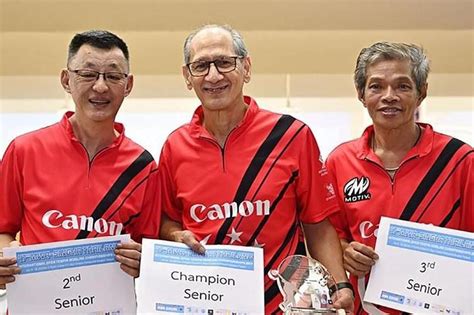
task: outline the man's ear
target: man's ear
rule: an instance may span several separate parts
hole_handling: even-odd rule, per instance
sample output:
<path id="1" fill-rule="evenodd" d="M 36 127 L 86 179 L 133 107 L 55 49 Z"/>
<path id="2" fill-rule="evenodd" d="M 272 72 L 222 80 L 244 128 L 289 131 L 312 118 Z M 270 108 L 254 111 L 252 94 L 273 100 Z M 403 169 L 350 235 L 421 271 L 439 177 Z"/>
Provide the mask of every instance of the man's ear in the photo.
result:
<path id="1" fill-rule="evenodd" d="M 427 83 L 420 89 L 420 93 L 418 97 L 418 105 L 416 106 L 419 106 L 424 99 L 425 99 L 427 95 L 428 83 Z"/>
<path id="2" fill-rule="evenodd" d="M 69 81 L 70 77 L 69 76 L 69 71 L 66 69 L 62 69 L 60 75 L 60 81 L 63 88 L 67 93 L 71 93 L 71 91 Z"/>
<path id="3" fill-rule="evenodd" d="M 366 107 L 365 101 L 364 96 L 365 98 L 364 91 L 365 90 L 358 90 L 357 88 L 357 94 L 359 101 L 364 105 L 362 106 Z"/>
<path id="4" fill-rule="evenodd" d="M 127 83 L 124 94 L 125 97 L 129 95 L 131 93 L 134 83 L 134 78 L 133 74 L 129 74 L 127 78 Z"/>
<path id="5" fill-rule="evenodd" d="M 244 81 L 245 83 L 249 83 L 251 79 L 251 60 L 250 56 L 246 56 L 243 61 L 244 71 Z"/>
<path id="6" fill-rule="evenodd" d="M 186 86 L 189 89 L 187 90 L 192 90 L 191 76 L 189 72 L 189 70 L 186 65 L 183 65 L 182 68 L 182 74 L 184 78 Z"/>

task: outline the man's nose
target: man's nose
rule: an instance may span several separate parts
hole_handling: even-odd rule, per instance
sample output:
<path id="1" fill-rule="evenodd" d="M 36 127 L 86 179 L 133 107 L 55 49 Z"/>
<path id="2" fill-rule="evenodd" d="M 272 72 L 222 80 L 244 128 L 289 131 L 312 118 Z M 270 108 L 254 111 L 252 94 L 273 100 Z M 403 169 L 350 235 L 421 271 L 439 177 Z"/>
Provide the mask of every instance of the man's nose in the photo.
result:
<path id="1" fill-rule="evenodd" d="M 209 71 L 205 78 L 208 81 L 212 82 L 216 82 L 222 79 L 223 75 L 219 72 L 214 62 L 211 62 L 209 66 Z"/>
<path id="2" fill-rule="evenodd" d="M 386 90 L 384 92 L 383 99 L 388 102 L 392 102 L 399 99 L 395 89 L 391 88 L 393 87 L 388 86 Z"/>
<path id="3" fill-rule="evenodd" d="M 105 81 L 105 76 L 103 73 L 99 73 L 101 74 L 98 74 L 98 77 L 93 86 L 93 89 L 98 92 L 101 93 L 102 93 L 108 90 L 108 86 L 106 80 Z"/>

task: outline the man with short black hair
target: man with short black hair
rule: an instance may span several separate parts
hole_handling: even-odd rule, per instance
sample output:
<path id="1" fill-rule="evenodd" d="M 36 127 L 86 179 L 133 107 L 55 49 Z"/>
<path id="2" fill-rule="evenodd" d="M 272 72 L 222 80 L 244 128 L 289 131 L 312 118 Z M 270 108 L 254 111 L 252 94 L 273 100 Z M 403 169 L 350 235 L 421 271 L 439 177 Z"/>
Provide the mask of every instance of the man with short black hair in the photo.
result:
<path id="1" fill-rule="evenodd" d="M 71 95 L 75 105 L 75 112 L 67 112 L 59 123 L 17 137 L 10 143 L 3 157 L 0 184 L 0 249 L 15 244 L 15 236 L 20 232 L 20 243 L 23 245 L 130 233 L 134 242 L 120 244 L 116 250 L 116 258 L 124 271 L 133 276 L 138 276 L 141 251 L 140 241 L 144 237 L 157 238 L 160 218 L 158 205 L 156 164 L 150 153 L 124 135 L 124 125 L 115 122 L 116 115 L 124 99 L 132 91 L 134 75 L 130 74 L 128 48 L 124 41 L 114 34 L 102 30 L 85 32 L 75 35 L 70 44 L 66 69 L 61 70 L 61 83 L 65 91 Z M 1 258 L 0 259 L 0 285 L 14 281 L 14 275 L 19 273 L 19 268 L 14 266 L 15 258 Z"/>

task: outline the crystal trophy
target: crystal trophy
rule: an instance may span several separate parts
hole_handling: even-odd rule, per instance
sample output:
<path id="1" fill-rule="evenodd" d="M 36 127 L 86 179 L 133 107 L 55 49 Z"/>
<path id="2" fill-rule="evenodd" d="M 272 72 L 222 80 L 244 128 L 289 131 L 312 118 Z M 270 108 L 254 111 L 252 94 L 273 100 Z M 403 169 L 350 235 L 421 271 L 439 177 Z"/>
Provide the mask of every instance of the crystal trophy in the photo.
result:
<path id="1" fill-rule="evenodd" d="M 276 270 L 271 270 L 267 273 L 271 279 L 276 280 L 280 291 L 283 296 L 284 300 L 279 306 L 284 313 L 289 315 L 306 314 L 346 314 L 343 309 L 335 309 L 332 304 L 331 293 L 335 296 L 337 292 L 330 292 L 330 288 L 336 284 L 335 280 L 321 263 L 312 258 L 300 255 L 294 255 L 286 258 L 282 261 Z"/>

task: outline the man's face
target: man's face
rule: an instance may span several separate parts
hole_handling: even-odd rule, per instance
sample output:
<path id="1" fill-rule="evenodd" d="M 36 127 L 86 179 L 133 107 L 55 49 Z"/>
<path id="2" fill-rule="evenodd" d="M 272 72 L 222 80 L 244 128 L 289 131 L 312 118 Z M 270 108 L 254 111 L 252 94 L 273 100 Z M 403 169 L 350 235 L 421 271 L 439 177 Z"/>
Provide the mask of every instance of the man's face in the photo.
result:
<path id="1" fill-rule="evenodd" d="M 197 96 L 200 100 L 205 110 L 213 111 L 230 110 L 243 103 L 243 83 L 250 81 L 250 57 L 236 59 L 236 66 L 235 70 L 225 73 L 219 73 L 214 64 L 210 64 L 209 74 L 202 76 L 192 76 L 187 67 L 183 65 L 183 75 L 188 88 L 194 89 Z M 231 36 L 227 31 L 217 28 L 201 30 L 192 40 L 190 50 L 190 62 L 201 61 L 212 61 L 224 57 L 236 56 Z"/>
<path id="2" fill-rule="evenodd" d="M 133 85 L 133 76 L 131 75 L 121 80 L 106 80 L 102 74 L 97 80 L 85 77 L 71 71 L 63 70 L 61 74 L 61 82 L 65 91 L 71 94 L 74 102 L 77 118 L 93 122 L 102 122 L 106 121 L 113 122 L 118 111 L 125 97 L 129 95 Z M 128 73 L 128 65 L 122 51 L 118 48 L 114 48 L 107 50 L 96 48 L 89 45 L 83 45 L 69 62 L 68 66 L 69 70 L 91 70 L 103 73 L 105 72 Z"/>
<path id="3" fill-rule="evenodd" d="M 415 122 L 415 109 L 419 106 L 426 95 L 426 86 L 422 88 L 422 94 L 418 94 L 415 82 L 411 76 L 411 69 L 409 61 L 391 60 L 376 62 L 367 68 L 367 78 L 366 85 L 364 89 L 364 95 L 359 94 L 359 98 L 367 109 L 369 114 L 373 121 L 374 125 L 387 129 L 391 129 L 402 128 Z"/>

